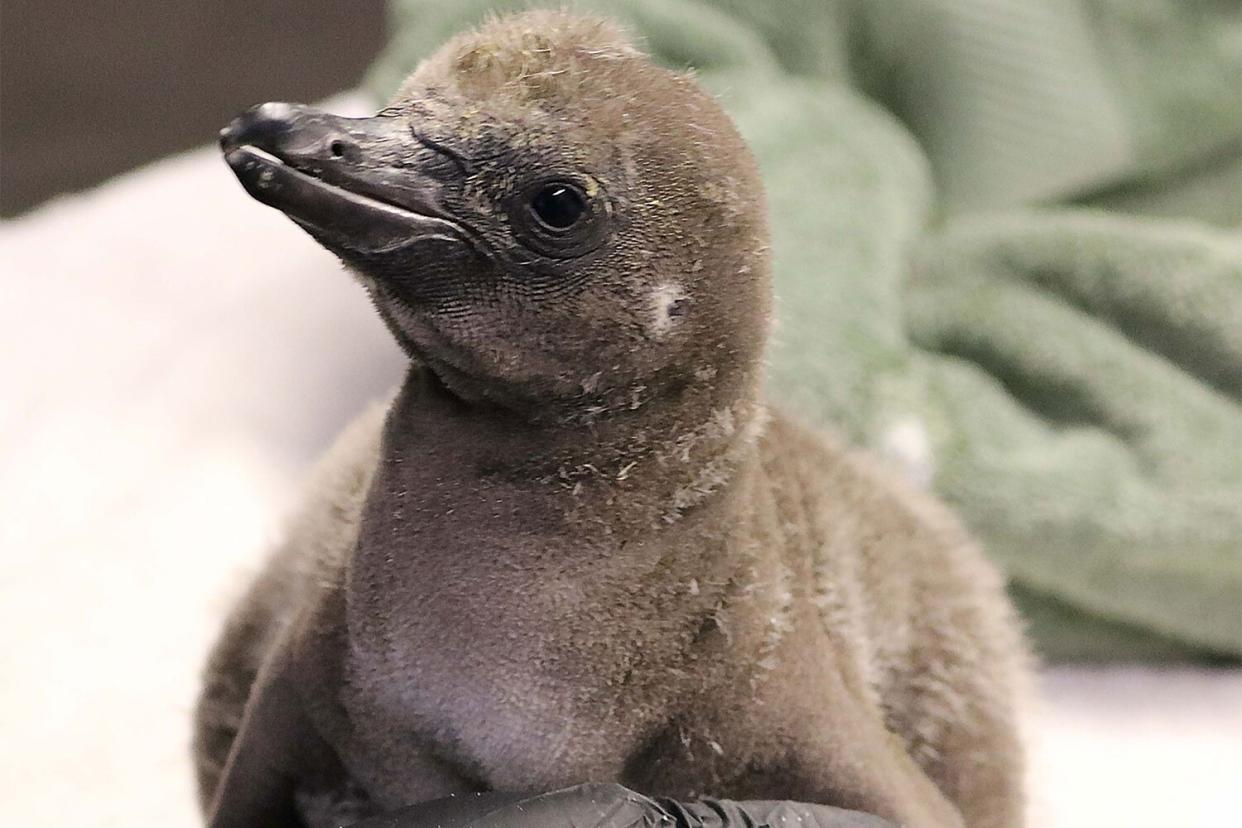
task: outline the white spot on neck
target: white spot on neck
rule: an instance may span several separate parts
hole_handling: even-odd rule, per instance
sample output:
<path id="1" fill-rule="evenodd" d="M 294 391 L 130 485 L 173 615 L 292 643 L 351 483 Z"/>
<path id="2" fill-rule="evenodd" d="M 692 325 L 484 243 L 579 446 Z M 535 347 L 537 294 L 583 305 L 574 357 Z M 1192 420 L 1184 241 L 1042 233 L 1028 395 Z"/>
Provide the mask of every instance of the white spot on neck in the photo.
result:
<path id="1" fill-rule="evenodd" d="M 651 333 L 657 337 L 663 337 L 679 322 L 686 310 L 687 297 L 683 288 L 678 283 L 665 283 L 656 287 L 650 295 Z"/>

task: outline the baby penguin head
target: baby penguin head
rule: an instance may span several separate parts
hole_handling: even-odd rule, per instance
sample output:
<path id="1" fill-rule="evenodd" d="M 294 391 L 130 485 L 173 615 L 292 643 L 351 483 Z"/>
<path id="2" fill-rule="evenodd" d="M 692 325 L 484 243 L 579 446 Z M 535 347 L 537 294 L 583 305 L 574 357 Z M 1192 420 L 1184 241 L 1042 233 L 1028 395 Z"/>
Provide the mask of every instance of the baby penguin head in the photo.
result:
<path id="1" fill-rule="evenodd" d="M 650 63 L 609 23 L 559 12 L 531 12 L 493 21 L 448 43 L 419 66 L 387 108 L 373 118 L 347 119 L 290 104 L 264 104 L 243 114 L 221 134 L 226 158 L 251 196 L 284 212 L 359 274 L 396 338 L 456 396 L 511 407 L 531 416 L 601 414 L 700 387 L 719 405 L 753 390 L 767 327 L 770 299 L 764 202 L 755 163 L 725 113 L 691 78 Z"/>

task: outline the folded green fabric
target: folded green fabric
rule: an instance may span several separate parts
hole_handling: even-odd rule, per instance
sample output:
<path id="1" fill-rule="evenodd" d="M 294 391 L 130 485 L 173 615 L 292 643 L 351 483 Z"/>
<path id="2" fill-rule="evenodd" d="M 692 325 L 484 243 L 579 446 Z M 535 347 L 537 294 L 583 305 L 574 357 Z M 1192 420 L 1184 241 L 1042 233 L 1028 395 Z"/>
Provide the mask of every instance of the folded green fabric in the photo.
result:
<path id="1" fill-rule="evenodd" d="M 830 423 L 895 459 L 957 506 L 1004 568 L 1047 658 L 1133 659 L 1242 652 L 1242 4 L 1191 0 L 584 0 L 564 4 L 626 20 L 657 61 L 694 69 L 731 111 L 762 165 L 771 203 L 779 319 L 771 354 L 773 395 L 812 421 Z M 471 0 L 393 0 L 393 40 L 372 71 L 370 87 L 386 97 L 421 57 L 489 12 L 528 7 L 530 3 Z"/>

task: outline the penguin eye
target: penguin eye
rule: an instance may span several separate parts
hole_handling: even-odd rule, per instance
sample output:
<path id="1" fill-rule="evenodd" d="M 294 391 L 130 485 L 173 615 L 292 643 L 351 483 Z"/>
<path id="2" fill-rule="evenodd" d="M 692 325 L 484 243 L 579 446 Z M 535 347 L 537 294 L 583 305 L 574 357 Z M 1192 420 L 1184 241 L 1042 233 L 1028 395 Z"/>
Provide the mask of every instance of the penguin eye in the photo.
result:
<path id="1" fill-rule="evenodd" d="M 530 207 L 537 219 L 550 230 L 561 231 L 569 229 L 582 217 L 587 207 L 585 195 L 571 184 L 557 182 L 545 185 L 536 192 L 530 202 Z"/>
<path id="2" fill-rule="evenodd" d="M 506 206 L 514 236 L 525 247 L 543 256 L 554 259 L 570 259 L 579 257 L 599 247 L 607 238 L 612 216 L 612 208 L 602 187 L 595 183 L 589 189 L 567 177 L 558 176 L 539 179 L 516 191 Z"/>

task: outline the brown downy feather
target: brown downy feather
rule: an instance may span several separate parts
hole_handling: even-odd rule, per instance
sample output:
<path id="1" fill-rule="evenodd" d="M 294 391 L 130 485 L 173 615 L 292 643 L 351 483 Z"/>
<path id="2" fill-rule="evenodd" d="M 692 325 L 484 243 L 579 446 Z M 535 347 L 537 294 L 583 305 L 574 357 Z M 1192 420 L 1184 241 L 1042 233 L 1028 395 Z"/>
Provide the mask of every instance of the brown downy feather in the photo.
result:
<path id="1" fill-rule="evenodd" d="M 297 812 L 313 826 L 456 792 L 492 789 L 550 789 L 586 781 L 617 781 L 652 794 L 801 800 L 864 809 L 917 828 L 1020 826 L 1022 819 L 1022 753 L 1015 725 L 1015 694 L 1025 672 L 1025 650 L 997 573 L 944 508 L 860 455 L 771 411 L 759 396 L 762 351 L 769 324 L 769 266 L 762 190 L 754 163 L 724 113 L 690 78 L 652 66 L 609 24 L 550 11 L 500 19 L 452 41 L 420 67 L 388 110 L 477 161 L 455 208 L 491 252 L 487 270 L 449 274 L 446 299 L 401 300 L 390 285 L 404 263 L 352 264 L 414 359 L 408 379 L 391 406 L 364 413 L 323 460 L 291 533 L 232 617 L 212 656 L 199 709 L 196 754 L 205 809 L 221 789 L 225 814 Z M 536 271 L 513 252 L 503 201 L 534 163 L 572 164 L 608 195 L 612 236 L 597 252 Z"/>

